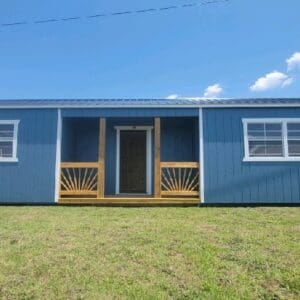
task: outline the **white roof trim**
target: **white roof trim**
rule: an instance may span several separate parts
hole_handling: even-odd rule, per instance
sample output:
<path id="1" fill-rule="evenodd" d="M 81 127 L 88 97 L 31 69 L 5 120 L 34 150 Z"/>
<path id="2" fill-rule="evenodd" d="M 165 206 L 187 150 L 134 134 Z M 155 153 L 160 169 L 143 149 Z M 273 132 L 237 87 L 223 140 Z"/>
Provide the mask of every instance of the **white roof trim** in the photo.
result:
<path id="1" fill-rule="evenodd" d="M 251 108 L 260 107 L 260 108 L 267 107 L 300 107 L 300 103 L 289 103 L 283 104 L 285 103 L 267 104 L 259 104 L 204 104 L 198 105 L 194 104 L 184 105 L 152 105 L 122 105 L 118 106 L 114 105 L 41 105 L 43 104 L 37 105 L 16 105 L 6 106 L 8 105 L 1 106 L 0 104 L 0 109 L 47 109 L 45 108 L 54 109 L 59 109 L 57 108 L 66 109 L 97 109 L 95 108 L 101 109 L 105 108 L 110 109 L 115 108 L 113 109 L 128 108 L 186 108 L 234 108 L 246 108 L 253 107 Z"/>

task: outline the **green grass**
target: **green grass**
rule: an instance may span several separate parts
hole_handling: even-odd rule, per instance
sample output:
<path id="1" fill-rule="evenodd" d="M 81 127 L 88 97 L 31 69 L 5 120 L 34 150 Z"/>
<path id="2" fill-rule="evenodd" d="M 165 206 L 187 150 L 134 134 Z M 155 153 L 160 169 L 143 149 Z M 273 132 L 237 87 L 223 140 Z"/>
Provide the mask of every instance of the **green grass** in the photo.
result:
<path id="1" fill-rule="evenodd" d="M 89 207 L 0 207 L 0 299 L 115 299 L 184 299 L 300 299 L 300 208 L 111 208 Z"/>

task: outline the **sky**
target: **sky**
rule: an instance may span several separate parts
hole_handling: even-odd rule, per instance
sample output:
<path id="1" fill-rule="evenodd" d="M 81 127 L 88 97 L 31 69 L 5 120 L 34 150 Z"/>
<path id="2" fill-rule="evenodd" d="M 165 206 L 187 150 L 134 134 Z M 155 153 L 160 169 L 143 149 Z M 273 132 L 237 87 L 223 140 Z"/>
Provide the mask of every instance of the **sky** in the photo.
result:
<path id="1" fill-rule="evenodd" d="M 300 0 L 232 0 L 204 5 L 199 0 L 112 0 L 108 1 L 90 0 L 65 1 L 57 0 L 46 1 L 34 0 L 2 0 L 0 4 L 0 23 L 28 22 L 24 25 L 8 26 L 0 26 L 0 99 L 45 98 L 49 99 L 74 98 L 191 98 L 206 97 L 244 98 L 255 97 L 300 97 Z M 116 12 L 168 7 L 177 6 L 173 9 L 121 15 L 110 15 Z M 45 19 L 61 19 L 69 17 L 82 17 L 78 20 L 41 23 L 33 22 Z M 106 17 L 86 18 L 86 16 L 105 13 Z M 197 3 L 195 6 L 182 8 L 182 4 Z"/>

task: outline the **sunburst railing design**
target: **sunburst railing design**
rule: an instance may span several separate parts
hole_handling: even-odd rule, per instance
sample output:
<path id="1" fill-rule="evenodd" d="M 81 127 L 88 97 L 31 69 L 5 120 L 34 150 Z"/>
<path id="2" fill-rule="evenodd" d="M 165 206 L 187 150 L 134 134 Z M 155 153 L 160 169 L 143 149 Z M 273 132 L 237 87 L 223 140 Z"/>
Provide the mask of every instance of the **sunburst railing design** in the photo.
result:
<path id="1" fill-rule="evenodd" d="M 161 162 L 161 196 L 199 196 L 199 164 L 196 162 Z"/>
<path id="2" fill-rule="evenodd" d="M 98 162 L 96 163 L 61 163 L 60 182 L 60 197 L 73 196 L 97 196 L 100 188 L 99 183 L 99 169 L 100 167 Z"/>

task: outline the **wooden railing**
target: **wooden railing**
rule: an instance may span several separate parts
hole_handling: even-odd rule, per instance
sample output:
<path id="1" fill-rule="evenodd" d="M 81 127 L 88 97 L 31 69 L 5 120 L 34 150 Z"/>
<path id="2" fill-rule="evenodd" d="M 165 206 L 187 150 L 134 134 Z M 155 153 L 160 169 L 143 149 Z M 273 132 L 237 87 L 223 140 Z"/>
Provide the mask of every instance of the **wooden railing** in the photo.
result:
<path id="1" fill-rule="evenodd" d="M 67 162 L 61 163 L 60 176 L 60 198 L 73 197 L 78 197 L 87 198 L 91 197 L 96 198 L 104 198 L 104 173 L 102 164 L 98 162 Z M 160 180 L 161 192 L 161 197 L 186 197 L 192 197 L 199 196 L 199 163 L 195 162 L 160 162 L 160 172 L 161 176 Z"/>
<path id="2" fill-rule="evenodd" d="M 195 162 L 160 162 L 161 172 L 161 196 L 199 196 L 199 163 Z"/>
<path id="3" fill-rule="evenodd" d="M 60 197 L 76 196 L 93 197 L 103 197 L 103 186 L 102 182 L 103 172 L 100 162 L 67 162 L 61 163 L 60 178 Z"/>

